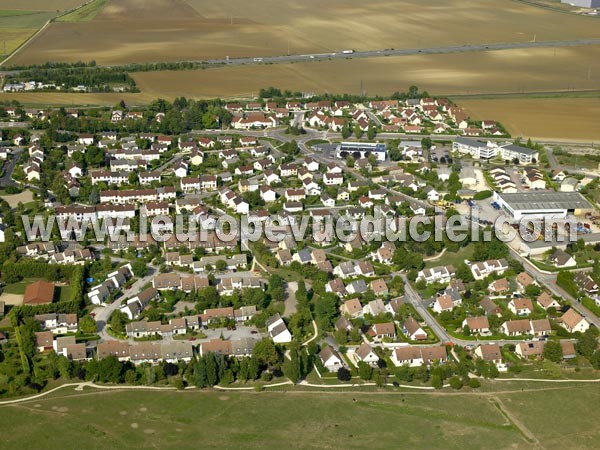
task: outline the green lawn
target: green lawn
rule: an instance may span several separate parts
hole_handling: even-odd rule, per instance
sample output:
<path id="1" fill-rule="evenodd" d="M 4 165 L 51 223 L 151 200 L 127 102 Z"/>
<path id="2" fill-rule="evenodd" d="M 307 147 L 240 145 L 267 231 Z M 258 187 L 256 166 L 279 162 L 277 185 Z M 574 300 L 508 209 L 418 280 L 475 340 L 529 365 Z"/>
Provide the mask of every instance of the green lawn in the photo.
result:
<path id="1" fill-rule="evenodd" d="M 17 283 L 7 285 L 3 288 L 3 292 L 10 294 L 24 295 L 26 287 L 35 281 L 39 281 L 41 279 L 28 278 L 30 279 L 25 279 Z"/>
<path id="2" fill-rule="evenodd" d="M 70 299 L 70 295 L 71 287 L 67 285 L 68 286 L 63 286 L 57 287 L 58 292 L 58 296 L 54 296 L 59 299 L 57 300 L 60 301 L 69 301 Z"/>
<path id="3" fill-rule="evenodd" d="M 87 387 L 83 393 L 67 388 L 42 399 L 36 399 L 14 406 L 0 406 L 0 421 L 10 424 L 11 432 L 2 434 L 3 449 L 32 448 L 58 449 L 73 448 L 73 442 L 85 442 L 86 449 L 107 448 L 159 448 L 164 449 L 199 448 L 279 448 L 283 445 L 292 448 L 335 448 L 490 449 L 533 449 L 531 434 L 545 449 L 580 448 L 595 448 L 600 432 L 596 424 L 600 391 L 593 385 L 560 385 L 551 390 L 522 392 L 510 383 L 501 385 L 512 393 L 458 393 L 450 395 L 419 392 L 326 392 L 288 391 L 255 393 L 225 392 L 177 392 L 93 391 Z"/>
<path id="4" fill-rule="evenodd" d="M 436 267 L 441 266 L 452 265 L 456 268 L 460 264 L 466 259 L 470 259 L 473 253 L 473 244 L 468 245 L 460 248 L 458 252 L 454 252 L 446 251 L 440 258 L 429 261 L 426 261 L 426 268 Z"/>
<path id="5" fill-rule="evenodd" d="M 3 288 L 3 292 L 10 294 L 24 295 L 27 286 L 41 279 L 35 278 L 29 278 L 21 281 L 17 283 L 7 285 Z M 66 286 L 57 286 L 55 290 L 55 301 L 70 301 L 70 286 Z"/>

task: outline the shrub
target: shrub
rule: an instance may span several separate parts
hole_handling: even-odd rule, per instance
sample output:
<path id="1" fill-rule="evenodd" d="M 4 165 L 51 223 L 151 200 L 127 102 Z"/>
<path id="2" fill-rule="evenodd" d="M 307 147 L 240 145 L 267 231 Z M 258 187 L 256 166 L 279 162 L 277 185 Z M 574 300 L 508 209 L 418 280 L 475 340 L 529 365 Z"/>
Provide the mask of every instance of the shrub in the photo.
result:
<path id="1" fill-rule="evenodd" d="M 471 378 L 468 383 L 469 387 L 475 389 L 479 388 L 481 385 L 480 381 L 479 380 L 475 378 Z"/>

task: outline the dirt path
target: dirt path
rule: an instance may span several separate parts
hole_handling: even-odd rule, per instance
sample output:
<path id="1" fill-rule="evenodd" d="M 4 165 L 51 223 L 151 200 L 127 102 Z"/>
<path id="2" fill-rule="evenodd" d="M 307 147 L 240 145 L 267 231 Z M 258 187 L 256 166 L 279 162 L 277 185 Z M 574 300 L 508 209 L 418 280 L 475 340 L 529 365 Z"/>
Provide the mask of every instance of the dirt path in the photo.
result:
<path id="1" fill-rule="evenodd" d="M 513 425 L 519 430 L 528 443 L 534 444 L 532 448 L 536 449 L 545 450 L 544 446 L 542 445 L 536 437 L 518 418 L 514 416 L 506 406 L 497 396 L 494 396 L 489 399 L 499 410 L 502 415 Z"/>
<path id="2" fill-rule="evenodd" d="M 284 300 L 285 309 L 283 317 L 287 318 L 296 313 L 297 309 L 297 304 L 296 293 L 298 289 L 298 282 L 287 282 L 285 288 L 285 302 Z"/>

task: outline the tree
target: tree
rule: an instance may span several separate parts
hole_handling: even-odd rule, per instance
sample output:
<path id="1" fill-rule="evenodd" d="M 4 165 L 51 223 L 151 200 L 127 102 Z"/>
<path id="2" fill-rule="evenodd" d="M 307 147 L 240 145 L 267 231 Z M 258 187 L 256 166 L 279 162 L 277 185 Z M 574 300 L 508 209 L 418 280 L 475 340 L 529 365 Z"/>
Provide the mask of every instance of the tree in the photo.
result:
<path id="1" fill-rule="evenodd" d="M 449 383 L 452 388 L 456 390 L 458 390 L 462 388 L 463 386 L 463 382 L 461 378 L 457 376 L 454 376 L 450 378 Z"/>
<path id="2" fill-rule="evenodd" d="M 361 360 L 358 364 L 358 373 L 360 378 L 366 381 L 371 380 L 373 375 L 373 368 L 368 364 Z"/>
<path id="3" fill-rule="evenodd" d="M 341 134 L 341 135 L 343 139 L 347 139 L 350 137 L 351 133 L 351 131 L 348 125 L 346 124 L 342 127 Z"/>
<path id="4" fill-rule="evenodd" d="M 148 271 L 148 266 L 143 260 L 137 259 L 132 263 L 132 268 L 134 275 L 141 278 L 147 275 Z"/>
<path id="5" fill-rule="evenodd" d="M 315 302 L 315 317 L 321 328 L 326 330 L 330 329 L 334 319 L 337 314 L 337 297 L 333 294 L 327 293 L 318 297 Z"/>
<path id="6" fill-rule="evenodd" d="M 179 369 L 177 365 L 173 363 L 165 363 L 163 367 L 163 371 L 164 375 L 168 377 L 170 376 L 174 376 L 178 374 Z"/>
<path id="7" fill-rule="evenodd" d="M 337 373 L 337 377 L 339 381 L 346 382 L 351 380 L 351 372 L 347 369 L 344 367 L 340 367 L 342 368 L 339 368 Z"/>
<path id="8" fill-rule="evenodd" d="M 592 355 L 590 359 L 590 362 L 595 370 L 600 370 L 600 350 L 596 350 Z"/>
<path id="9" fill-rule="evenodd" d="M 255 344 L 253 351 L 253 355 L 262 366 L 270 367 L 274 367 L 278 365 L 280 360 L 280 356 L 278 351 L 271 339 L 264 339 Z"/>
<path id="10" fill-rule="evenodd" d="M 353 156 L 349 154 L 346 157 L 346 166 L 349 168 L 353 168 L 355 164 L 355 160 Z"/>
<path id="11" fill-rule="evenodd" d="M 470 388 L 475 389 L 480 387 L 481 385 L 480 381 L 478 379 L 474 378 L 470 378 L 468 384 Z"/>
<path id="12" fill-rule="evenodd" d="M 95 334 L 97 331 L 97 326 L 96 322 L 91 316 L 87 315 L 86 315 L 79 320 L 79 329 L 82 333 L 87 334 Z"/>
<path id="13" fill-rule="evenodd" d="M 225 260 L 219 260 L 215 263 L 215 267 L 217 271 L 221 272 L 226 270 L 227 268 L 227 264 Z"/>
<path id="14" fill-rule="evenodd" d="M 119 310 L 115 310 L 111 315 L 108 323 L 113 331 L 117 333 L 121 334 L 125 332 L 125 325 L 127 321 L 127 316 Z"/>
<path id="15" fill-rule="evenodd" d="M 363 132 L 359 125 L 358 124 L 354 126 L 353 132 L 356 138 L 359 139 L 362 137 L 363 133 Z"/>
<path id="16" fill-rule="evenodd" d="M 290 359 L 285 362 L 283 366 L 283 371 L 284 375 L 290 379 L 293 383 L 297 383 L 302 377 L 302 372 L 300 352 L 298 345 L 296 343 L 290 350 Z"/>
<path id="17" fill-rule="evenodd" d="M 532 284 L 531 284 L 526 287 L 524 292 L 527 297 L 533 298 L 537 298 L 541 293 L 541 289 L 538 285 Z"/>
<path id="18" fill-rule="evenodd" d="M 543 351 L 543 357 L 553 362 L 558 363 L 561 361 L 563 356 L 562 347 L 559 341 L 552 340 L 545 343 Z"/>
<path id="19" fill-rule="evenodd" d="M 595 327 L 591 327 L 578 338 L 576 345 L 576 349 L 579 353 L 589 359 L 597 349 L 597 340 L 598 332 Z"/>
<path id="20" fill-rule="evenodd" d="M 437 374 L 435 374 L 431 376 L 431 385 L 436 389 L 441 389 L 443 386 L 443 381 L 441 377 Z"/>
<path id="21" fill-rule="evenodd" d="M 136 172 L 133 172 L 133 171 L 129 173 L 128 178 L 128 183 L 132 185 L 135 185 L 137 182 L 138 178 Z"/>
<path id="22" fill-rule="evenodd" d="M 367 134 L 368 139 L 372 141 L 376 136 L 377 133 L 376 128 L 371 125 L 368 129 Z"/>

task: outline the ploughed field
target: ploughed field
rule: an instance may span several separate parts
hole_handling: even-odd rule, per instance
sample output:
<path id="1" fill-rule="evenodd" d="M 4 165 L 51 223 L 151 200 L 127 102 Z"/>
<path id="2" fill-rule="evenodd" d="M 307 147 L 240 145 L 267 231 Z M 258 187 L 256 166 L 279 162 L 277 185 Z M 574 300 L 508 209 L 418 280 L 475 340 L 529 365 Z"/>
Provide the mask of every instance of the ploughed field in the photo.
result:
<path id="1" fill-rule="evenodd" d="M 101 4 L 91 19 L 84 16 L 78 23 L 76 15 L 69 20 L 52 23 L 32 44 L 13 58 L 12 64 L 42 63 L 49 60 L 58 61 L 96 60 L 100 64 L 120 64 L 136 62 L 172 61 L 232 57 L 256 57 L 268 55 L 320 53 L 347 49 L 364 50 L 390 48 L 415 48 L 489 43 L 600 38 L 599 20 L 555 12 L 508 0 L 374 0 L 370 2 L 347 0 L 284 2 L 277 0 L 210 2 L 206 0 L 95 0 Z"/>

